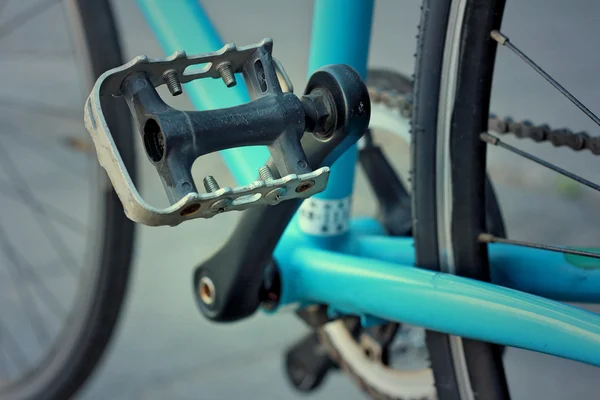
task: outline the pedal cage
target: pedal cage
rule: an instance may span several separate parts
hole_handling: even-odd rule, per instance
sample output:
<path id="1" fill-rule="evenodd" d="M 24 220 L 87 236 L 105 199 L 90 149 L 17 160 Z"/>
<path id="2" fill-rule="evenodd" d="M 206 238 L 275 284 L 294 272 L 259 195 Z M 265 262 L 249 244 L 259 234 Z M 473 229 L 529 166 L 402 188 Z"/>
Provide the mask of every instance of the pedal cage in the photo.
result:
<path id="1" fill-rule="evenodd" d="M 133 221 L 151 226 L 166 225 L 174 226 L 187 220 L 198 218 L 210 218 L 223 212 L 275 204 L 286 200 L 309 197 L 324 190 L 328 183 L 329 167 L 325 166 L 312 170 L 299 140 L 306 129 L 326 141 L 331 120 L 335 120 L 335 107 L 327 93 L 309 93 L 300 99 L 291 93 L 283 93 L 277 76 L 284 78 L 285 86 L 292 86 L 280 64 L 271 57 L 273 41 L 266 38 L 257 44 L 238 48 L 233 44 L 228 44 L 216 52 L 192 56 L 177 52 L 166 58 L 156 59 L 140 56 L 122 66 L 109 70 L 100 76 L 86 102 L 84 113 L 85 125 L 94 142 L 99 162 L 105 170 L 123 205 L 126 215 Z M 103 107 L 115 97 L 124 97 L 135 120 L 149 160 L 157 168 L 171 206 L 162 209 L 154 207 L 144 201 L 134 184 L 120 155 L 103 112 Z M 199 193 L 191 175 L 191 167 L 196 158 L 215 151 L 250 145 L 267 145 L 271 154 L 269 166 L 261 168 L 260 178 L 245 186 L 219 188 L 210 175 L 203 181 L 208 193 Z M 165 83 L 173 95 L 182 94 L 181 84 L 197 79 L 207 78 L 222 79 L 228 87 L 236 85 L 234 73 L 242 73 L 251 98 L 250 102 L 231 108 L 203 111 L 184 111 L 175 109 L 165 104 L 156 91 L 156 87 Z M 186 67 L 203 64 L 203 68 L 187 74 Z"/>

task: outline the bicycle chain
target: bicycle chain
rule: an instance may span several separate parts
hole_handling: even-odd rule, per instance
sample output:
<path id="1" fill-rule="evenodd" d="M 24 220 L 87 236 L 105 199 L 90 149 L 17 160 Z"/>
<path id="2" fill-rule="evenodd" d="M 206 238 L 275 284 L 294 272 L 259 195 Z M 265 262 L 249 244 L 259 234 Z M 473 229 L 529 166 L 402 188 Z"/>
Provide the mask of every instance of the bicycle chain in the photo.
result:
<path id="1" fill-rule="evenodd" d="M 568 147 L 575 151 L 588 150 L 595 155 L 600 155 L 600 137 L 594 137 L 583 131 L 575 133 L 566 128 L 557 129 L 553 129 L 546 124 L 540 125 L 536 125 L 529 121 L 516 122 L 510 117 L 500 118 L 491 113 L 488 122 L 488 130 L 501 134 L 512 134 L 519 138 L 525 138 L 530 139 L 536 142 L 550 142 L 556 147 Z M 412 105 L 410 95 L 406 95 L 390 90 L 379 90 L 375 88 L 369 88 L 369 93 L 373 104 L 383 103 L 387 106 L 398 110 L 403 117 L 410 118 L 412 113 Z"/>

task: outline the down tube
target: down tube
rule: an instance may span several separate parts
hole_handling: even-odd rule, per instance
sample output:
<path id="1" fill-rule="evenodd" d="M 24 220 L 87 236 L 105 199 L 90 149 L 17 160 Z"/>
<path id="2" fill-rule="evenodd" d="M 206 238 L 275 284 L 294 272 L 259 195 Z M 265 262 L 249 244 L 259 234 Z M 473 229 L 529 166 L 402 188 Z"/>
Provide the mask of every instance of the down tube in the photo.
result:
<path id="1" fill-rule="evenodd" d="M 288 254 L 287 262 L 281 264 L 282 292 L 282 302 L 299 302 L 305 304 L 330 304 L 342 313 L 404 322 L 460 336 L 542 352 L 600 366 L 600 315 L 540 297 L 487 283 L 410 266 L 298 246 Z"/>

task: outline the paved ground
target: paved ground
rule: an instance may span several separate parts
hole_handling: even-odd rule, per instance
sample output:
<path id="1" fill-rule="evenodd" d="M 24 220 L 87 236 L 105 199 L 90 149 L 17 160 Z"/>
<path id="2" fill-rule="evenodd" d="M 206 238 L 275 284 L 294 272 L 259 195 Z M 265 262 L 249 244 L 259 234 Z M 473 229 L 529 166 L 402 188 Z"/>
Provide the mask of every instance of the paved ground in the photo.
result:
<path id="1" fill-rule="evenodd" d="M 114 344 L 96 376 L 80 399 L 294 399 L 303 397 L 288 389 L 281 370 L 281 350 L 306 330 L 292 315 L 256 316 L 244 322 L 224 326 L 208 324 L 196 311 L 190 291 L 190 276 L 194 265 L 211 254 L 230 232 L 238 216 L 227 214 L 213 220 L 190 222 L 176 228 L 139 228 L 131 291 Z M 600 245 L 594 230 L 600 221 L 594 194 L 559 180 L 552 174 L 499 152 L 492 152 L 490 165 L 512 237 L 582 245 Z M 595 50 L 600 4 L 589 0 L 567 3 L 556 0 L 524 0 L 509 4 L 503 30 L 591 106 L 599 103 L 600 91 L 596 90 L 596 73 L 600 55 Z M 245 2 L 230 0 L 204 0 L 204 4 L 226 40 L 249 44 L 267 35 L 275 39 L 275 53 L 283 63 L 297 88 L 302 88 L 305 80 L 312 3 L 268 0 Z M 61 57 L 69 54 L 67 39 L 56 26 L 41 22 L 29 26 L 31 33 L 14 36 L 6 46 L 16 60 L 3 59 L 0 74 L 4 77 L 2 93 L 15 93 L 30 102 L 31 98 L 18 90 L 32 71 L 39 76 L 38 62 L 27 53 L 32 41 L 26 37 L 37 33 L 34 50 L 55 56 L 43 58 L 44 79 L 38 79 L 44 91 L 62 94 L 38 100 L 77 111 L 82 106 L 76 92 L 64 90 L 74 73 Z M 595 132 L 593 125 L 513 56 L 501 48 L 493 100 L 494 112 Z M 599 372 L 593 368 L 547 356 L 509 349 L 505 358 L 511 390 L 515 399 L 594 398 Z M 417 3 L 380 0 L 377 5 L 370 65 L 391 68 L 410 74 L 413 67 L 414 38 L 419 10 Z M 75 178 L 67 179 L 40 157 L 17 146 L 12 148 L 16 159 L 31 160 L 24 176 L 36 176 L 35 184 L 50 186 L 48 201 L 69 210 L 81 203 L 72 202 Z M 139 54 L 162 55 L 132 0 L 115 2 L 128 58 Z M 78 129 L 79 110 L 71 120 L 58 121 L 48 118 L 21 118 L 2 109 L 3 125 L 17 122 L 26 124 L 25 131 L 51 130 L 69 133 Z M 537 146 L 536 153 L 558 160 L 560 164 L 593 179 L 597 160 L 585 154 L 578 156 L 546 146 Z M 313 399 L 364 399 L 343 375 L 334 375 Z M 157 178 L 148 163 L 141 163 L 143 193 L 156 203 L 165 202 Z M 222 183 L 232 182 L 218 156 L 206 156 L 193 167 L 199 173 L 212 173 Z M 10 232 L 16 240 L 27 240 L 27 225 Z M 357 210 L 367 211 L 369 196 L 357 198 Z M 43 251 L 39 243 L 29 255 L 36 264 Z M 80 159 L 65 155 L 63 160 L 76 170 Z M 25 6 L 16 3 L 7 8 L 7 14 Z M 5 140 L 18 140 L 23 139 L 19 134 Z M 3 221 L 13 214 L 2 212 Z M 25 326 L 17 332 L 27 334 Z M 58 268 L 49 262 L 49 270 Z"/>

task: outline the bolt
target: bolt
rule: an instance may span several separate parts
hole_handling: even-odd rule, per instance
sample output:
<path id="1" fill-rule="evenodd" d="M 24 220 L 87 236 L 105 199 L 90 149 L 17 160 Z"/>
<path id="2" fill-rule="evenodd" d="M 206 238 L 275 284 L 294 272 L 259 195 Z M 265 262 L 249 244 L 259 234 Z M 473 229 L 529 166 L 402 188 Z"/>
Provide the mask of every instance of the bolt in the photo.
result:
<path id="1" fill-rule="evenodd" d="M 268 202 L 275 203 L 279 202 L 285 194 L 287 189 L 283 188 L 276 188 L 266 193 L 265 198 Z"/>
<path id="2" fill-rule="evenodd" d="M 182 87 L 176 71 L 174 70 L 169 70 L 163 74 L 163 78 L 170 92 L 173 96 L 177 96 L 182 94 Z"/>
<path id="3" fill-rule="evenodd" d="M 226 62 L 221 64 L 217 67 L 217 69 L 221 76 L 224 82 L 227 87 L 232 87 L 236 85 L 236 79 L 230 63 Z"/>
<path id="4" fill-rule="evenodd" d="M 274 178 L 273 174 L 269 166 L 267 165 L 260 167 L 258 171 L 259 173 L 260 179 L 264 181 L 273 180 Z"/>
<path id="5" fill-rule="evenodd" d="M 223 198 L 212 203 L 210 208 L 212 212 L 220 213 L 225 212 L 228 208 L 230 204 L 230 203 L 229 199 Z"/>
<path id="6" fill-rule="evenodd" d="M 315 89 L 306 95 L 302 96 L 301 101 L 303 105 L 305 113 L 306 130 L 313 133 L 317 138 L 323 140 L 328 139 L 332 136 L 336 118 L 334 106 L 325 91 L 321 89 Z"/>
<path id="7" fill-rule="evenodd" d="M 201 301 L 207 305 L 211 305 L 215 300 L 216 294 L 216 290 L 213 282 L 208 276 L 204 276 L 200 279 L 198 291 Z"/>
<path id="8" fill-rule="evenodd" d="M 209 175 L 204 178 L 203 181 L 204 186 L 207 192 L 210 193 L 217 191 L 220 187 L 214 177 Z"/>

